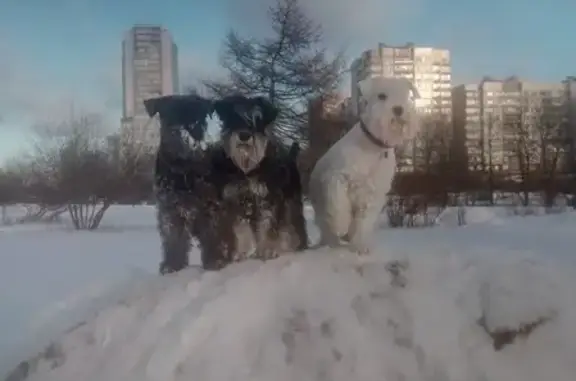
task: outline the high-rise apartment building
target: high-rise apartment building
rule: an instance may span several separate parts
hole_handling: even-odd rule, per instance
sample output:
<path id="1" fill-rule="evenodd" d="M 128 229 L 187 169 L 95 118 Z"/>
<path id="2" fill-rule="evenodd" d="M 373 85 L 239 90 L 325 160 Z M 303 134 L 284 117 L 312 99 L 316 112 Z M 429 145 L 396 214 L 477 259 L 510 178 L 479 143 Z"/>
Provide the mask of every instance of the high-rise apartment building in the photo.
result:
<path id="1" fill-rule="evenodd" d="M 404 77 L 412 81 L 420 94 L 420 98 L 416 100 L 416 105 L 421 111 L 428 112 L 439 111 L 451 116 L 451 73 L 450 54 L 449 50 L 429 47 L 422 47 L 409 43 L 403 46 L 391 46 L 381 43 L 376 49 L 368 50 L 353 62 L 351 69 L 351 86 L 352 102 L 357 112 L 358 92 L 358 82 L 369 77 Z"/>
<path id="2" fill-rule="evenodd" d="M 177 48 L 169 32 L 160 26 L 150 25 L 136 25 L 126 33 L 122 46 L 123 111 L 121 131 L 122 140 L 153 147 L 157 144 L 159 137 L 159 127 L 156 122 L 151 122 L 144 108 L 143 100 L 158 96 L 179 93 L 178 62 L 178 53 Z"/>
<path id="3" fill-rule="evenodd" d="M 352 63 L 351 70 L 351 106 L 354 113 L 358 115 L 358 83 L 365 78 L 374 77 L 403 77 L 409 79 L 418 90 L 420 97 L 414 100 L 416 107 L 423 114 L 441 114 L 447 119 L 451 119 L 452 113 L 451 86 L 451 63 L 449 50 L 430 47 L 417 46 L 411 43 L 401 46 L 391 46 L 380 43 L 377 48 L 365 51 L 361 56 Z M 409 146 L 404 150 L 405 155 L 399 159 L 399 170 L 412 170 L 418 160 L 420 150 L 413 146 Z"/>
<path id="4" fill-rule="evenodd" d="M 480 132 L 480 114 L 481 110 L 480 103 L 480 90 L 478 84 L 465 84 L 456 86 L 452 90 L 452 95 L 453 113 L 452 118 L 453 124 L 455 145 L 461 158 L 468 158 L 473 164 L 482 156 L 482 150 L 480 146 L 481 139 Z M 460 169 L 466 170 L 467 166 L 463 164 Z"/>
<path id="5" fill-rule="evenodd" d="M 562 133 L 563 105 L 565 101 L 565 87 L 560 83 L 539 83 L 521 80 L 514 76 L 503 80 L 486 77 L 478 84 L 459 85 L 453 89 L 453 117 L 455 128 L 463 128 L 465 135 L 465 143 L 470 169 L 479 169 L 490 167 L 507 171 L 519 169 L 517 150 L 519 133 L 526 133 L 529 139 L 538 140 L 537 129 L 543 118 L 556 121 L 558 128 L 554 133 Z M 536 155 L 533 160 L 538 160 Z"/>

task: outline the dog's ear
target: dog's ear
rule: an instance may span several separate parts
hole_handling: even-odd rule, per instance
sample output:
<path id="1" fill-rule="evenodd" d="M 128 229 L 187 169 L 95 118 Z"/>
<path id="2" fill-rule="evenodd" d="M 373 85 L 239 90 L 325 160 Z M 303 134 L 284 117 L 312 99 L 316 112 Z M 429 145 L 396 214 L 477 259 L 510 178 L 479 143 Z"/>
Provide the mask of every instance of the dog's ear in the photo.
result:
<path id="1" fill-rule="evenodd" d="M 212 112 L 213 106 L 211 101 L 196 95 L 169 95 L 160 97 L 148 99 L 143 102 L 148 115 L 152 117 L 157 114 L 160 116 L 160 120 L 170 125 L 185 125 L 198 123 L 206 119 Z"/>
<path id="2" fill-rule="evenodd" d="M 169 95 L 160 97 L 144 100 L 144 106 L 149 116 L 152 117 L 158 114 L 160 118 L 162 125 L 167 127 L 176 126 L 181 126 L 187 130 L 195 140 L 203 140 L 204 134 L 207 127 L 207 118 L 213 113 L 213 102 L 209 100 L 196 95 Z"/>
<path id="3" fill-rule="evenodd" d="M 143 103 L 146 111 L 149 117 L 151 118 L 158 114 L 162 104 L 165 102 L 165 97 L 158 97 L 156 98 L 152 98 L 144 100 Z"/>
<path id="4" fill-rule="evenodd" d="M 261 122 L 264 127 L 268 126 L 275 121 L 279 114 L 279 109 L 275 106 L 266 98 L 261 96 L 253 98 L 253 99 L 257 105 L 261 108 L 262 112 L 262 122 Z"/>
<path id="5" fill-rule="evenodd" d="M 358 87 L 360 95 L 362 98 L 367 99 L 370 95 L 372 90 L 372 86 L 373 82 L 371 78 L 366 78 L 358 83 Z"/>
<path id="6" fill-rule="evenodd" d="M 237 104 L 238 98 L 237 96 L 228 96 L 214 102 L 214 110 L 218 117 L 223 121 L 229 120 L 231 116 L 235 111 L 234 105 Z"/>

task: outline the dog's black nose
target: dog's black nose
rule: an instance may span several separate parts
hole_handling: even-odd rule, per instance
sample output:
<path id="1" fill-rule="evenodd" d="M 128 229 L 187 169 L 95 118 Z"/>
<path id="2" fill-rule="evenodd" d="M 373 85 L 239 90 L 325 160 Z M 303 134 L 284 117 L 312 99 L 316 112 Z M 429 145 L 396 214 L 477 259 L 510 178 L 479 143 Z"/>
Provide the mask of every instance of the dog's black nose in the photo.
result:
<path id="1" fill-rule="evenodd" d="M 399 106 L 394 106 L 392 110 L 394 115 L 397 117 L 400 117 L 403 113 L 403 107 Z"/>
<path id="2" fill-rule="evenodd" d="M 245 131 L 242 131 L 238 132 L 238 137 L 240 141 L 245 142 L 249 140 L 252 136 L 253 135 L 249 132 Z"/>

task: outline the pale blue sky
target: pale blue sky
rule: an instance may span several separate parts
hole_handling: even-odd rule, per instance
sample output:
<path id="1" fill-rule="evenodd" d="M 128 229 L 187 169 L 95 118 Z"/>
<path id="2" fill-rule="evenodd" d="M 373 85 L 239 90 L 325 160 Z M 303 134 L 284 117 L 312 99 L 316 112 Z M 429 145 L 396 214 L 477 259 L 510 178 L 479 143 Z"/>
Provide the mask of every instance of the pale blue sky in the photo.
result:
<path id="1" fill-rule="evenodd" d="M 246 33 L 254 35 L 266 33 L 264 11 L 273 0 L 115 0 L 0 0 L 0 161 L 12 155 L 25 145 L 29 138 L 29 126 L 65 118 L 71 109 L 81 112 L 96 112 L 105 116 L 109 130 L 118 129 L 121 104 L 121 42 L 124 32 L 136 23 L 160 24 L 169 29 L 179 47 L 181 78 L 184 83 L 218 73 L 218 56 L 221 41 L 228 28 L 235 27 Z M 445 47 L 452 51 L 454 83 L 476 80 L 486 74 L 501 76 L 515 74 L 535 80 L 558 81 L 567 75 L 576 75 L 576 24 L 574 20 L 576 5 L 574 0 L 521 1 L 517 0 L 486 0 L 473 2 L 453 0 L 307 0 L 306 7 L 324 25 L 328 41 L 334 49 L 346 47 L 350 57 L 381 42 L 396 44 L 412 41 L 418 44 Z"/>

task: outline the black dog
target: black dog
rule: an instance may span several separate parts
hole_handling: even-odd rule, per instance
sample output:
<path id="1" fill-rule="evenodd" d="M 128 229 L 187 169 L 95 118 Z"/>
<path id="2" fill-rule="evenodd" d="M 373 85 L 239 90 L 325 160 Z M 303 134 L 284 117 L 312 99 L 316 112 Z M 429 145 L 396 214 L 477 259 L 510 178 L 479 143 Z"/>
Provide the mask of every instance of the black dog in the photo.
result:
<path id="1" fill-rule="evenodd" d="M 163 246 L 163 260 L 160 267 L 160 273 L 174 272 L 188 266 L 188 252 L 192 236 L 197 239 L 200 247 L 203 267 L 207 269 L 218 269 L 232 262 L 250 258 L 269 259 L 288 251 L 304 250 L 307 246 L 307 235 L 303 210 L 300 177 L 296 164 L 297 144 L 289 149 L 269 136 L 269 129 L 277 117 L 278 110 L 264 98 L 229 97 L 216 101 L 211 101 L 195 96 L 175 96 L 151 99 L 144 102 L 150 117 L 158 113 L 161 121 L 161 140 L 157 155 L 155 185 L 157 198 L 159 229 Z M 192 149 L 183 137 L 183 130 L 191 135 L 194 141 L 201 140 L 206 128 L 206 120 L 214 111 L 222 122 L 221 140 L 205 149 Z"/>

